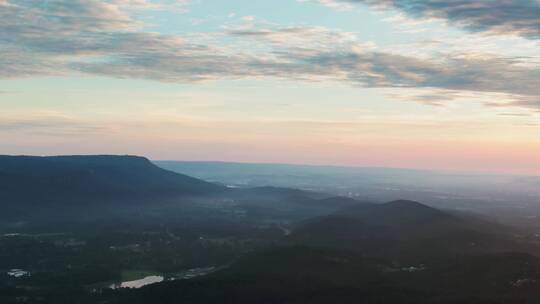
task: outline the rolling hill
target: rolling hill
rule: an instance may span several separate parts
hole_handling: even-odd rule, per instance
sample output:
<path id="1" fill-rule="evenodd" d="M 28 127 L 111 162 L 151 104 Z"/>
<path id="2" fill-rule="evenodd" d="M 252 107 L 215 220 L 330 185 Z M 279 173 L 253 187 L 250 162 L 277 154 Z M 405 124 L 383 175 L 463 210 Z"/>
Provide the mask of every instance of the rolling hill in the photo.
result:
<path id="1" fill-rule="evenodd" d="M 530 251 L 535 249 L 521 247 L 514 237 L 514 230 L 497 223 L 486 221 L 470 216 L 451 213 L 432 208 L 414 201 L 399 200 L 383 204 L 362 203 L 344 208 L 332 214 L 313 218 L 303 222 L 296 227 L 288 238 L 291 243 L 311 246 L 354 250 L 371 257 L 383 257 L 405 263 L 426 263 L 434 258 L 449 258 L 456 255 L 504 252 L 510 249 L 517 249 Z"/>

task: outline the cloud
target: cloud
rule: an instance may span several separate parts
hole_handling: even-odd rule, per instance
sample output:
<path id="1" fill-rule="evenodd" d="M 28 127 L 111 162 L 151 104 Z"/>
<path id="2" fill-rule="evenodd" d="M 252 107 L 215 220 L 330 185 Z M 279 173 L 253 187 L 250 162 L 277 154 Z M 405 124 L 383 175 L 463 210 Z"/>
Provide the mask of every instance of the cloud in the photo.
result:
<path id="1" fill-rule="evenodd" d="M 25 118 L 20 118 L 12 116 L 8 116 L 4 115 L 0 116 L 0 132 L 8 132 L 8 134 L 15 132 L 26 132 L 30 134 L 35 134 L 59 136 L 77 136 L 91 134 L 98 134 L 106 130 L 110 132 L 112 131 L 110 127 L 96 123 L 87 122 L 63 115 L 45 114 L 40 114 L 38 115 L 30 115 Z"/>
<path id="2" fill-rule="evenodd" d="M 145 31 L 144 24 L 133 18 L 131 11 L 143 8 L 156 9 L 155 3 L 141 0 L 114 0 L 110 1 L 62 0 L 41 1 L 33 0 L 10 0 L 0 12 L 0 78 L 28 77 L 39 75 L 60 75 L 74 72 L 122 78 L 148 79 L 166 82 L 193 82 L 220 79 L 253 79 L 272 78 L 307 81 L 335 81 L 354 86 L 373 88 L 406 88 L 425 89 L 426 93 L 413 99 L 422 103 L 440 104 L 453 99 L 452 94 L 445 96 L 437 92 L 459 92 L 496 93 L 506 97 L 503 101 L 493 100 L 493 104 L 540 108 L 540 88 L 537 84 L 540 74 L 539 67 L 522 65 L 517 59 L 484 54 L 470 54 L 450 53 L 431 58 L 421 58 L 378 49 L 373 43 L 360 41 L 354 33 L 332 30 L 322 27 L 299 26 L 295 27 L 263 26 L 248 20 L 248 26 L 227 27 L 223 32 L 167 35 Z"/>
<path id="3" fill-rule="evenodd" d="M 333 42 L 326 41 L 331 35 L 324 34 L 317 41 L 324 41 L 324 48 L 307 44 L 296 44 L 294 39 L 284 39 L 295 32 L 299 35 L 298 42 L 303 41 L 305 32 L 299 29 L 283 31 L 259 31 L 235 33 L 237 35 L 266 39 L 270 43 L 264 46 L 270 49 L 263 53 L 253 53 L 236 50 L 232 53 L 225 49 L 214 47 L 179 43 L 165 49 L 142 50 L 116 56 L 111 62 L 96 62 L 78 64 L 76 68 L 86 73 L 133 78 L 144 78 L 170 82 L 198 81 L 216 79 L 263 78 L 270 77 L 308 81 L 337 81 L 356 86 L 375 88 L 412 88 L 441 89 L 449 91 L 457 91 L 502 93 L 508 95 L 513 104 L 526 107 L 540 107 L 540 89 L 536 83 L 540 77 L 540 69 L 521 66 L 512 59 L 495 57 L 473 58 L 456 54 L 434 60 L 428 60 L 377 51 L 353 42 L 344 42 L 337 39 Z M 429 99 L 434 100 L 434 95 L 428 95 L 420 98 L 425 102 Z M 439 96 L 437 102 L 451 98 Z"/>
<path id="4" fill-rule="evenodd" d="M 530 117 L 533 115 L 530 113 L 500 113 L 497 115 L 501 116 L 518 117 Z"/>
<path id="5" fill-rule="evenodd" d="M 325 6 L 341 11 L 347 11 L 352 10 L 354 6 L 351 4 L 347 3 L 343 1 L 329 0 L 315 0 L 317 2 Z M 312 0 L 297 0 L 297 2 L 309 2 L 314 1 Z"/>
<path id="6" fill-rule="evenodd" d="M 387 94 L 385 95 L 395 100 L 414 101 L 425 105 L 434 106 L 445 106 L 448 102 L 458 100 L 461 96 L 454 91 L 445 90 L 443 91 L 437 91 L 426 93 L 414 94 L 410 95 L 406 94 Z"/>
<path id="7" fill-rule="evenodd" d="M 360 3 L 384 9 L 396 9 L 401 11 L 414 18 L 441 19 L 446 21 L 451 24 L 472 32 L 480 32 L 488 34 L 501 35 L 516 35 L 531 39 L 540 39 L 540 2 L 535 0 L 422 0 L 333 0 L 334 2 L 351 3 Z"/>
<path id="8" fill-rule="evenodd" d="M 92 53 L 105 48 L 104 44 L 108 35 L 139 28 L 143 25 L 132 18 L 123 8 L 128 1 L 98 1 L 76 0 L 69 1 L 59 0 L 10 0 L 3 2 L 0 12 L 0 49 L 2 53 L 0 60 L 0 77 L 7 78 L 23 77 L 43 74 L 48 75 L 55 75 L 64 73 L 66 69 L 65 63 L 69 56 Z"/>

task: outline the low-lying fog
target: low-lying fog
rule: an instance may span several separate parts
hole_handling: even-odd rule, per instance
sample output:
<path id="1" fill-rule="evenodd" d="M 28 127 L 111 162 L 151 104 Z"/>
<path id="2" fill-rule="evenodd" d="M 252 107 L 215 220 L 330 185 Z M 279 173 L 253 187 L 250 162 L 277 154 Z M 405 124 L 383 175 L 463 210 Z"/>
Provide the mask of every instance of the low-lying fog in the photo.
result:
<path id="1" fill-rule="evenodd" d="M 533 227 L 540 227 L 537 223 L 540 218 L 540 177 L 514 175 L 432 171 L 405 169 L 351 167 L 293 165 L 279 164 L 263 164 L 207 162 L 157 161 L 155 163 L 163 168 L 234 187 L 277 186 L 303 189 L 351 197 L 362 200 L 383 202 L 403 198 L 419 201 L 438 208 L 468 211 L 491 216 L 514 225 Z"/>

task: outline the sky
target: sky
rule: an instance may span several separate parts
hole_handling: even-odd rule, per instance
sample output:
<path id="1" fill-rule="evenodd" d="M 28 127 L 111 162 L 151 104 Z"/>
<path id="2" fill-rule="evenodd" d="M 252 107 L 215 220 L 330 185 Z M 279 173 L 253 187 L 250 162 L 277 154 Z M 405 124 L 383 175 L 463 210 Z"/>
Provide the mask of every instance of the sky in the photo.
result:
<path id="1" fill-rule="evenodd" d="M 52 155 L 67 154 L 136 154 L 159 160 L 209 160 L 390 167 L 540 175 L 540 0 L 271 0 L 0 0 L 0 154 Z"/>

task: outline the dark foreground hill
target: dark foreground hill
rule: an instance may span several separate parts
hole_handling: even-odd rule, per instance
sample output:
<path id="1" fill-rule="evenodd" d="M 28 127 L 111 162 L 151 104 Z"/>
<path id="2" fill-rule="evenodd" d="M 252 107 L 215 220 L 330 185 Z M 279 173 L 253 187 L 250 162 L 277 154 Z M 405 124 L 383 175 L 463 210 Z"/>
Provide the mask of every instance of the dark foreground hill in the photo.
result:
<path id="1" fill-rule="evenodd" d="M 280 246 L 244 256 L 227 268 L 203 278 L 152 285 L 139 290 L 112 292 L 106 296 L 115 303 L 153 303 L 158 297 L 161 303 L 383 303 L 436 303 L 440 304 L 467 303 L 528 303 L 540 295 L 540 260 L 533 255 L 517 252 L 521 249 L 512 239 L 512 230 L 493 223 L 478 221 L 474 217 L 461 216 L 434 209 L 414 201 L 395 201 L 384 204 L 361 203 L 339 198 L 323 199 L 345 204 L 342 209 L 332 214 L 308 220 L 297 226 Z"/>
<path id="2" fill-rule="evenodd" d="M 513 253 L 476 256 L 462 256 L 450 261 L 445 261 L 429 267 L 420 266 L 398 267 L 387 260 L 367 258 L 350 251 L 304 247 L 289 247 L 252 254 L 242 259 L 227 269 L 204 278 L 155 284 L 138 290 L 111 292 L 103 296 L 113 303 L 316 303 L 369 303 L 390 304 L 399 303 L 410 304 L 429 303 L 449 304 L 466 303 L 529 303 L 540 295 L 540 265 L 538 259 L 530 255 Z"/>

